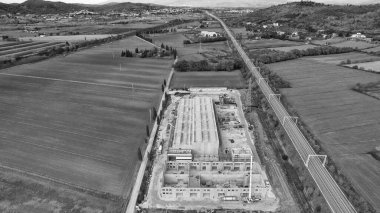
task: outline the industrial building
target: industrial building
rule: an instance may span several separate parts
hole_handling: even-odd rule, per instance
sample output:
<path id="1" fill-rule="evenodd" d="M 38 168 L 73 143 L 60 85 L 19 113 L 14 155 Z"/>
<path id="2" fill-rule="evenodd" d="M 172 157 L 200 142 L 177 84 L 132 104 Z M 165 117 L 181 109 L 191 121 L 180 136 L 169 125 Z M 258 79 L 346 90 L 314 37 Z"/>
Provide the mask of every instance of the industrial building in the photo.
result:
<path id="1" fill-rule="evenodd" d="M 217 201 L 222 200 L 226 197 L 234 197 L 234 199 L 240 200 L 243 198 L 248 198 L 250 192 L 254 198 L 263 198 L 269 189 L 264 183 L 261 172 L 260 166 L 255 162 L 249 163 L 251 162 L 187 162 L 169 161 L 163 174 L 163 185 L 158 192 L 162 200 L 173 201 L 178 199 L 187 200 L 198 200 L 209 199 Z M 251 186 L 251 193 L 250 190 L 250 184 Z"/>
<path id="2" fill-rule="evenodd" d="M 218 155 L 219 139 L 215 116 L 214 106 L 211 98 L 207 97 L 196 97 L 192 98 L 181 99 L 177 109 L 177 118 L 175 128 L 173 141 L 171 149 L 172 154 L 177 149 L 183 149 L 192 150 L 193 159 L 196 161 L 218 161 Z"/>
<path id="3" fill-rule="evenodd" d="M 209 199 L 215 201 L 230 199 L 237 200 L 248 200 L 252 198 L 259 199 L 264 198 L 270 189 L 265 183 L 260 165 L 256 162 L 252 162 L 253 154 L 249 146 L 247 136 L 244 130 L 244 126 L 240 121 L 239 114 L 237 110 L 237 106 L 233 98 L 224 95 L 223 99 L 228 101 L 220 101 L 220 95 L 213 96 L 188 96 L 181 98 L 176 102 L 177 106 L 174 113 L 175 117 L 175 126 L 173 135 L 172 140 L 169 144 L 165 165 L 159 173 L 159 189 L 158 191 L 160 199 L 167 201 L 184 200 L 201 201 L 205 199 Z"/>

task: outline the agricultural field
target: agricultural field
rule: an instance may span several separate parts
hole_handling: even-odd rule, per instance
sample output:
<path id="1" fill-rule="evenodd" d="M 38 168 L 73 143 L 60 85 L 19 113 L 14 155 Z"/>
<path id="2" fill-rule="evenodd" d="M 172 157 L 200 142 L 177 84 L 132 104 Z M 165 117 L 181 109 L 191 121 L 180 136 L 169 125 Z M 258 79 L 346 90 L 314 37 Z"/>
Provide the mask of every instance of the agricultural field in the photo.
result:
<path id="1" fill-rule="evenodd" d="M 112 47 L 112 49 L 118 48 L 117 47 L 119 44 L 120 46 L 118 47 L 124 50 L 127 49 L 128 49 L 134 52 L 135 48 L 142 49 L 151 49 L 158 46 L 157 44 L 157 46 L 136 36 L 132 36 L 125 40 L 123 40 L 123 44 L 122 42 L 121 46 L 118 42 L 112 42 L 112 43 L 108 45 Z"/>
<path id="2" fill-rule="evenodd" d="M 73 35 L 59 36 L 55 36 L 35 37 L 22 37 L 18 39 L 21 41 L 41 41 L 48 42 L 59 41 L 64 42 L 68 41 L 69 42 L 73 42 L 89 40 L 101 39 L 110 37 L 115 35 L 109 34 L 98 34 L 94 35 Z"/>
<path id="3" fill-rule="evenodd" d="M 158 104 L 161 94 L 161 85 L 170 72 L 172 60 L 162 59 L 120 58 L 120 53 L 123 48 L 135 49 L 135 43 L 129 39 L 125 39 L 68 55 L 37 63 L 17 66 L 0 71 L 0 118 L 0 130 L 2 134 L 0 142 L 0 166 L 7 166 L 54 179 L 62 183 L 78 186 L 92 190 L 109 193 L 113 195 L 127 197 L 133 183 L 135 171 L 138 167 L 138 158 L 137 151 L 140 146 L 144 146 L 144 140 L 146 136 L 146 126 L 149 122 L 149 109 Z"/>
<path id="4" fill-rule="evenodd" d="M 323 148 L 358 191 L 367 200 L 375 207 L 377 211 L 380 211 L 380 184 L 379 180 L 380 172 L 380 161 L 371 155 L 372 152 L 379 149 L 380 139 L 379 125 L 380 115 L 380 101 L 372 97 L 357 92 L 350 89 L 357 83 L 364 83 L 379 81 L 380 77 L 378 74 L 359 71 L 338 66 L 337 65 L 303 58 L 295 60 L 276 63 L 267 66 L 285 80 L 290 82 L 292 88 L 282 89 L 281 92 L 286 98 L 292 109 L 297 112 L 305 124 L 309 127 L 311 131 L 321 142 Z"/>
<path id="5" fill-rule="evenodd" d="M 264 39 L 260 40 L 245 40 L 243 46 L 247 47 L 249 49 L 259 49 L 268 48 L 287 47 L 293 47 L 298 45 L 302 45 L 305 43 L 301 42 L 298 42 L 285 40 L 273 39 Z"/>
<path id="6" fill-rule="evenodd" d="M 200 72 L 175 72 L 170 87 L 172 89 L 180 89 L 194 87 L 221 87 L 236 88 L 240 89 L 246 87 L 245 80 L 244 80 L 240 71 L 223 72 L 204 71 Z"/>
<path id="7" fill-rule="evenodd" d="M 380 61 L 375 61 L 371 62 L 359 63 L 352 64 L 348 64 L 344 66 L 351 67 L 351 68 L 355 66 L 356 66 L 361 70 L 365 70 L 372 71 L 380 73 Z"/>
<path id="8" fill-rule="evenodd" d="M 376 82 L 371 82 L 367 84 L 359 84 L 355 85 L 354 90 L 361 93 L 366 94 L 372 97 L 376 98 L 380 100 L 380 81 Z M 374 150 L 373 154 L 377 154 L 377 158 L 378 156 L 380 159 L 380 146 L 378 149 Z"/>
<path id="9" fill-rule="evenodd" d="M 313 56 L 305 57 L 304 59 L 317 61 L 318 62 L 332 64 L 338 65 L 342 62 L 347 62 L 347 60 L 351 61 L 351 63 L 357 63 L 371 61 L 376 61 L 380 60 L 380 57 L 376 56 L 369 55 L 364 53 L 355 52 L 351 52 L 349 53 L 337 54 L 327 55 Z"/>
<path id="10" fill-rule="evenodd" d="M 205 59 L 205 58 L 201 53 L 204 51 L 200 51 L 199 47 L 199 43 L 198 45 L 188 45 L 184 46 L 183 42 L 184 40 L 188 40 L 187 36 L 186 38 L 182 33 L 166 33 L 168 34 L 164 34 L 150 35 L 150 36 L 153 40 L 154 43 L 159 46 L 163 43 L 163 44 L 171 46 L 177 49 L 178 53 L 178 57 L 181 61 L 183 59 L 196 61 Z"/>
<path id="11" fill-rule="evenodd" d="M 351 41 L 346 41 L 334 44 L 331 44 L 331 46 L 340 47 L 345 47 L 358 48 L 360 50 L 375 47 L 379 45 L 362 41 L 355 41 L 349 40 Z"/>
<path id="12" fill-rule="evenodd" d="M 369 53 L 373 52 L 377 53 L 375 52 L 380 52 L 380 45 L 376 47 L 363 50 L 362 51 Z"/>
<path id="13" fill-rule="evenodd" d="M 76 23 L 75 22 L 76 26 L 72 26 L 67 23 L 63 24 L 57 24 L 60 26 L 51 25 L 47 24 L 43 25 L 30 25 L 29 28 L 31 29 L 38 28 L 38 31 L 25 31 L 23 26 L 21 26 L 14 28 L 5 29 L 0 32 L 0 36 L 5 35 L 16 38 L 21 38 L 26 39 L 39 37 L 39 34 L 44 34 L 47 36 L 57 36 L 80 35 L 99 35 L 101 36 L 114 34 L 125 33 L 132 30 L 153 27 L 157 26 L 165 22 L 159 21 L 147 21 L 145 22 L 132 22 L 125 24 L 111 24 L 113 23 L 106 24 L 102 24 L 96 25 L 92 23 Z"/>
<path id="14" fill-rule="evenodd" d="M 13 43 L 0 45 L 0 60 L 8 59 L 16 57 L 20 57 L 35 54 L 49 48 L 66 46 L 65 45 L 65 43 L 59 42 L 17 42 Z"/>
<path id="15" fill-rule="evenodd" d="M 322 45 L 331 44 L 329 45 L 339 43 L 346 41 L 346 39 L 341 37 L 334 37 L 336 38 L 332 38 L 320 40 L 312 40 L 311 43 L 317 45 Z"/>
<path id="16" fill-rule="evenodd" d="M 305 50 L 310 48 L 314 48 L 317 46 L 309 44 L 305 44 L 303 45 L 291 46 L 285 47 L 281 47 L 271 48 L 269 49 L 280 51 L 288 52 L 295 49 L 300 50 Z"/>

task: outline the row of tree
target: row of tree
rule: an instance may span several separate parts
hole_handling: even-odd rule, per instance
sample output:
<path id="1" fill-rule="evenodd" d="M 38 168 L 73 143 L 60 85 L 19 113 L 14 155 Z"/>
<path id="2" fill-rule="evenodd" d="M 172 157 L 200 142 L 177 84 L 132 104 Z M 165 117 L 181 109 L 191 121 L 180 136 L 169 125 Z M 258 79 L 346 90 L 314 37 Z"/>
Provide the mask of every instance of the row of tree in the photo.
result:
<path id="1" fill-rule="evenodd" d="M 241 60 L 231 59 L 229 60 L 223 60 L 216 63 L 210 63 L 206 60 L 197 61 L 179 60 L 174 66 L 175 70 L 180 72 L 199 71 L 229 71 L 241 69 L 243 65 Z"/>
<path id="2" fill-rule="evenodd" d="M 161 142 L 162 141 L 158 141 L 157 133 L 157 131 L 155 135 L 154 135 L 152 148 L 148 153 L 148 159 L 142 182 L 138 196 L 137 203 L 137 204 L 141 203 L 144 199 L 148 190 L 149 184 L 151 180 L 151 176 L 153 168 L 154 161 L 156 157 L 157 149 L 158 145 L 157 142 Z M 163 89 L 164 93 L 164 99 L 161 103 L 162 110 L 158 113 L 155 107 L 152 107 L 151 112 L 151 119 L 154 121 L 153 124 L 157 122 L 157 125 L 159 125 L 164 114 L 164 111 L 167 105 L 168 101 L 170 97 Z M 147 125 L 146 126 L 146 132 L 145 143 L 148 143 L 151 133 L 150 129 L 149 124 Z M 142 146 L 140 146 L 137 151 L 138 158 L 141 162 L 142 161 L 144 156 Z M 166 80 L 164 80 L 162 86 L 164 89 L 166 86 Z"/>
<path id="3" fill-rule="evenodd" d="M 146 58 L 159 56 L 160 57 L 171 56 L 175 59 L 177 55 L 177 50 L 173 48 L 166 45 L 166 46 L 162 44 L 162 45 L 164 48 L 160 50 L 157 48 L 156 47 L 148 50 L 147 49 L 141 50 L 140 50 L 137 48 L 135 48 L 134 52 L 131 51 L 127 49 L 124 52 L 124 49 L 121 53 L 121 57 L 135 57 Z"/>
<path id="4" fill-rule="evenodd" d="M 294 49 L 288 52 L 279 51 L 266 49 L 254 51 L 250 52 L 250 58 L 252 58 L 256 60 L 266 64 L 295 59 L 306 56 L 313 56 L 322 55 L 337 54 L 350 52 L 354 51 L 354 49 L 350 47 L 343 47 L 323 46 L 317 46 L 319 47 L 310 48 L 303 50 Z"/>

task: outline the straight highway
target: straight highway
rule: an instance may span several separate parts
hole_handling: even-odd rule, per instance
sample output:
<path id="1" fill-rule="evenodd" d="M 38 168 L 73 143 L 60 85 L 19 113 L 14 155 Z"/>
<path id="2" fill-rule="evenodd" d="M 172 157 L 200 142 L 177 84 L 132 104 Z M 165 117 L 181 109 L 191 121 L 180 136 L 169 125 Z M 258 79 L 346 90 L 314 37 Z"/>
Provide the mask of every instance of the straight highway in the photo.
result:
<path id="1" fill-rule="evenodd" d="M 288 135 L 315 182 L 325 199 L 333 213 L 355 213 L 356 211 L 345 195 L 341 190 L 338 185 L 327 170 L 319 157 L 315 156 L 316 154 L 307 140 L 297 126 L 280 101 L 275 95 L 274 93 L 253 63 L 236 40 L 233 34 L 222 20 L 214 15 L 206 11 L 207 14 L 220 22 L 223 27 L 230 38 L 233 44 L 248 68 L 251 72 L 259 86 L 272 108 Z"/>

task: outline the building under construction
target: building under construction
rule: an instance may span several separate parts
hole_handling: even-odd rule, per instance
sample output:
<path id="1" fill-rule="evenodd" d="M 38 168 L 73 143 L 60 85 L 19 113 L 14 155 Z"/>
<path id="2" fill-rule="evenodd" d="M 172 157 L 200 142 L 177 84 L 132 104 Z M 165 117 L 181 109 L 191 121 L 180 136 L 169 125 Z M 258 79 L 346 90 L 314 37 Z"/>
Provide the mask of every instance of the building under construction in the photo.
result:
<path id="1" fill-rule="evenodd" d="M 220 131 L 227 131 L 230 122 L 225 122 L 222 130 L 218 128 L 221 119 L 215 118 L 220 114 L 217 114 L 215 102 L 218 104 L 229 104 L 236 109 L 236 105 L 232 100 L 228 102 L 220 102 L 219 95 L 214 98 L 206 96 L 195 96 L 179 99 L 176 111 L 175 127 L 171 144 L 168 151 L 168 155 L 165 168 L 161 173 L 159 191 L 159 195 L 162 200 L 172 201 L 179 200 L 199 200 L 210 199 L 215 201 L 232 200 L 247 200 L 264 198 L 269 189 L 262 175 L 263 173 L 259 163 L 252 161 L 252 151 L 246 143 L 248 139 L 244 134 L 242 125 L 236 125 L 237 121 L 231 122 L 231 129 L 235 129 L 234 134 L 222 133 Z M 227 152 L 230 157 L 222 158 Z M 222 140 L 221 137 L 229 137 L 228 140 Z M 222 145 L 223 141 L 227 141 L 228 145 Z M 228 107 L 224 107 L 218 110 L 230 109 Z M 236 143 L 233 138 L 236 132 Z M 237 113 L 230 112 L 237 117 Z M 229 100 L 227 96 L 222 98 Z M 244 140 L 240 139 L 244 136 Z"/>
<path id="2" fill-rule="evenodd" d="M 173 141 L 171 150 L 186 149 L 191 150 L 193 156 L 193 160 L 200 161 L 218 161 L 218 154 L 219 140 L 215 117 L 215 113 L 212 99 L 207 97 L 194 97 L 196 98 L 183 99 L 180 101 L 177 110 L 177 117 Z"/>

